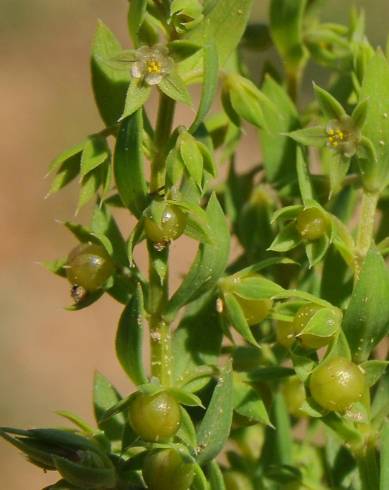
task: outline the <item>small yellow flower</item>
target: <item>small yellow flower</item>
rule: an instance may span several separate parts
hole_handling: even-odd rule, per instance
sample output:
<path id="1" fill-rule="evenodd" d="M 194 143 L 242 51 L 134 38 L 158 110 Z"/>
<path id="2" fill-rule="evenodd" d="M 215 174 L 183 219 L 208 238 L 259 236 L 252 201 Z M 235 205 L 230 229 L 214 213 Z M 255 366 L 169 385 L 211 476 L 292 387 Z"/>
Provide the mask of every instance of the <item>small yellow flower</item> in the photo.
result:
<path id="1" fill-rule="evenodd" d="M 168 48 L 160 44 L 151 47 L 145 46 L 138 49 L 135 54 L 137 60 L 132 64 L 131 71 L 132 77 L 138 79 L 143 79 L 147 85 L 156 85 L 160 83 L 164 77 L 172 71 L 174 62 L 168 55 Z"/>
<path id="2" fill-rule="evenodd" d="M 346 157 L 352 157 L 356 152 L 360 137 L 360 131 L 354 127 L 352 117 L 346 116 L 340 120 L 335 119 L 328 122 L 326 129 L 326 136 L 327 146 L 331 149 L 341 154 Z"/>

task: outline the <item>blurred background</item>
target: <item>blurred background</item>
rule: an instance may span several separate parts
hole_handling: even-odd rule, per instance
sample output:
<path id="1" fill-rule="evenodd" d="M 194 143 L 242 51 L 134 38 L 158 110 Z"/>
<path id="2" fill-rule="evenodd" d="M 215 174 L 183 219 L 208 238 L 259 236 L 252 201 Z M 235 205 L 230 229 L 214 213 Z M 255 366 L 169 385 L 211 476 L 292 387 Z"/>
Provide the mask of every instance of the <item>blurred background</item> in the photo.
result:
<path id="1" fill-rule="evenodd" d="M 125 393 L 129 391 L 129 386 L 114 356 L 114 336 L 121 307 L 108 297 L 104 297 L 92 307 L 77 313 L 64 311 L 64 306 L 69 304 L 68 288 L 65 282 L 49 274 L 39 265 L 39 261 L 64 256 L 76 244 L 71 236 L 56 220 L 73 220 L 78 189 L 77 184 L 48 200 L 44 200 L 50 180 L 44 179 L 49 161 L 58 153 L 81 140 L 84 136 L 102 128 L 90 89 L 88 56 L 97 18 L 101 18 L 118 36 L 124 45 L 128 44 L 126 30 L 127 0 L 0 0 L 0 153 L 1 157 L 0 204 L 0 425 L 17 427 L 54 426 L 62 423 L 55 411 L 65 409 L 75 412 L 92 422 L 91 389 L 94 369 L 101 371 Z M 23 461 L 17 451 L 0 440 L 0 488 L 6 490 L 38 490 L 55 480 L 55 475 L 47 474 Z M 327 0 L 323 17 L 333 20 L 345 20 L 351 5 L 366 6 L 368 31 L 373 42 L 385 45 L 389 24 L 386 19 L 385 0 L 350 1 Z M 254 14 L 257 19 L 266 19 L 268 1 L 256 0 Z M 179 267 L 183 269 L 189 265 L 190 256 L 181 254 Z M 87 209 L 77 219 L 87 221 L 89 214 Z"/>

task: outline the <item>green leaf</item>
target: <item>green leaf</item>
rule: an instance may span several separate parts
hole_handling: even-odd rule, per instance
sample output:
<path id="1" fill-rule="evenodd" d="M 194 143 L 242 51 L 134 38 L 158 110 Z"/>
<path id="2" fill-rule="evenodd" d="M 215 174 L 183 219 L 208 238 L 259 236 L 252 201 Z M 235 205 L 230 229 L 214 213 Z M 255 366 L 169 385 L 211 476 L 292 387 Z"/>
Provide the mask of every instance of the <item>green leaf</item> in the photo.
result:
<path id="1" fill-rule="evenodd" d="M 296 163 L 298 180 L 301 197 L 304 204 L 307 205 L 312 201 L 313 197 L 312 186 L 309 171 L 308 164 L 305 156 L 301 148 L 298 147 L 296 151 L 297 151 Z"/>
<path id="2" fill-rule="evenodd" d="M 227 313 L 232 325 L 242 336 L 245 340 L 255 346 L 258 345 L 256 340 L 246 319 L 243 311 L 238 301 L 232 293 L 224 293 L 223 297 Z"/>
<path id="3" fill-rule="evenodd" d="M 389 460 L 389 423 L 388 421 L 384 423 L 384 427 L 381 433 L 381 454 L 380 477 L 380 490 L 386 490 L 389 486 L 389 466 L 387 463 Z"/>
<path id="4" fill-rule="evenodd" d="M 51 163 L 49 167 L 48 173 L 57 172 L 61 168 L 62 164 L 73 157 L 82 153 L 86 143 L 88 142 L 88 138 L 80 143 L 66 150 L 56 157 Z"/>
<path id="5" fill-rule="evenodd" d="M 193 423 L 190 416 L 186 410 L 181 406 L 181 424 L 179 429 L 177 433 L 177 437 L 183 441 L 186 444 L 191 447 L 195 447 L 197 444 L 196 431 Z"/>
<path id="6" fill-rule="evenodd" d="M 116 185 L 124 205 L 128 207 L 135 216 L 139 218 L 146 206 L 147 194 L 147 187 L 144 172 L 144 165 L 142 149 L 142 139 L 143 127 L 142 112 L 140 110 L 131 116 L 123 120 L 120 126 L 115 149 L 114 160 L 114 170 Z"/>
<path id="7" fill-rule="evenodd" d="M 226 489 L 222 472 L 219 465 L 216 461 L 211 461 L 208 466 L 208 475 L 210 486 L 210 490 L 226 490 Z"/>
<path id="8" fill-rule="evenodd" d="M 351 116 L 352 117 L 355 128 L 360 129 L 362 129 L 364 125 L 366 120 L 369 102 L 369 101 L 370 100 L 366 99 L 357 104 L 357 105 L 354 109 Z"/>
<path id="9" fill-rule="evenodd" d="M 197 457 L 198 463 L 202 465 L 210 461 L 216 457 L 223 448 L 229 436 L 232 420 L 233 405 L 232 392 L 232 370 L 231 366 L 227 366 L 222 370 L 221 374 L 204 417 L 197 431 L 197 438 L 198 442 Z"/>
<path id="10" fill-rule="evenodd" d="M 102 182 L 102 175 L 100 171 L 101 167 L 91 172 L 83 178 L 81 184 L 81 188 L 78 201 L 76 213 L 92 199 L 95 197 Z"/>
<path id="11" fill-rule="evenodd" d="M 315 126 L 313 127 L 309 127 L 289 132 L 287 135 L 291 138 L 297 142 L 306 146 L 312 146 L 320 148 L 325 145 L 326 139 L 325 129 L 321 126 Z"/>
<path id="12" fill-rule="evenodd" d="M 296 143 L 286 134 L 300 127 L 298 115 L 296 108 L 283 87 L 274 81 L 270 76 L 266 76 L 262 89 L 263 92 L 278 110 L 276 111 L 265 103 L 262 107 L 263 115 L 266 121 L 266 129 L 260 130 L 260 134 L 261 147 L 263 155 L 263 163 L 265 167 L 267 179 L 271 182 L 280 186 L 296 178 L 296 169 L 295 165 L 296 151 Z"/>
<path id="13" fill-rule="evenodd" d="M 238 375 L 235 375 L 233 381 L 233 403 L 235 412 L 248 419 L 249 422 L 255 422 L 271 426 L 271 424 L 265 405 L 258 391 L 248 384 L 239 379 Z"/>
<path id="14" fill-rule="evenodd" d="M 360 364 L 360 368 L 364 371 L 366 383 L 368 387 L 374 386 L 380 379 L 384 374 L 388 366 L 389 361 L 370 360 Z"/>
<path id="15" fill-rule="evenodd" d="M 185 234 L 189 236 L 202 242 L 213 244 L 213 234 L 208 222 L 208 218 L 207 214 L 198 204 L 187 201 L 172 201 L 168 200 L 167 202 L 173 205 L 178 206 L 186 213 L 188 222 L 185 230 Z"/>
<path id="16" fill-rule="evenodd" d="M 218 316 L 215 306 L 215 300 L 213 296 L 207 295 L 205 297 L 195 301 L 187 307 L 184 315 L 173 335 L 172 342 L 174 365 L 173 373 L 174 373 L 175 384 L 183 386 L 186 390 L 197 391 L 205 385 L 210 380 L 210 371 L 206 366 L 216 366 L 220 352 L 223 334 L 218 322 Z"/>
<path id="17" fill-rule="evenodd" d="M 143 346 L 143 321 L 144 315 L 143 296 L 141 287 L 138 284 L 136 292 L 124 310 L 120 319 L 116 339 L 116 352 L 119 360 L 123 368 L 133 382 L 137 385 L 147 383 L 147 377 L 144 370 L 142 350 Z"/>
<path id="18" fill-rule="evenodd" d="M 389 414 L 389 371 L 386 371 L 379 381 L 374 397 L 371 410 L 372 416 L 375 426 L 379 427 Z"/>
<path id="19" fill-rule="evenodd" d="M 270 6 L 270 25 L 272 38 L 285 64 L 290 70 L 297 71 L 298 67 L 303 63 L 306 56 L 303 41 L 303 20 L 306 4 L 306 0 L 272 0 Z"/>
<path id="20" fill-rule="evenodd" d="M 387 267 L 380 253 L 374 250 L 370 250 L 367 255 L 363 264 L 359 280 L 356 285 L 348 308 L 345 314 L 343 325 L 343 329 L 347 337 L 352 352 L 353 360 L 359 363 L 368 359 L 370 353 L 382 338 L 388 334 L 389 328 L 389 276 Z"/>
<path id="21" fill-rule="evenodd" d="M 217 90 L 219 70 L 218 53 L 215 44 L 210 41 L 203 47 L 203 82 L 200 103 L 196 116 L 189 130 L 191 133 L 195 133 L 204 119 L 210 109 Z"/>
<path id="22" fill-rule="evenodd" d="M 330 245 L 330 241 L 327 235 L 324 236 L 317 240 L 311 243 L 307 243 L 305 246 L 306 252 L 308 259 L 310 268 L 321 262 L 325 255 Z"/>
<path id="23" fill-rule="evenodd" d="M 92 49 L 92 57 L 91 61 L 92 75 L 92 81 L 96 102 L 102 117 L 107 126 L 115 125 L 123 110 L 127 89 L 130 79 L 129 70 L 128 72 L 113 70 L 105 61 L 120 53 L 122 49 L 119 42 L 111 31 L 100 20 L 99 22 Z"/>
<path id="24" fill-rule="evenodd" d="M 326 118 L 331 119 L 335 119 L 339 120 L 347 114 L 341 104 L 328 92 L 315 84 L 313 85 L 316 98 L 319 104 L 321 110 Z"/>
<path id="25" fill-rule="evenodd" d="M 208 40 L 212 39 L 217 49 L 221 68 L 237 46 L 243 34 L 250 15 L 253 0 L 219 0 L 214 7 L 205 13 L 204 20 L 194 29 L 187 34 L 186 39 L 201 44 L 206 44 Z M 188 65 L 183 65 L 183 70 L 187 71 Z M 201 63 L 201 57 L 199 59 Z"/>
<path id="26" fill-rule="evenodd" d="M 301 332 L 299 332 L 297 336 L 308 334 L 317 337 L 323 337 L 325 338 L 332 337 L 339 332 L 340 326 L 342 319 L 342 313 L 340 309 L 334 308 L 323 308 L 316 311 L 316 312 L 308 321 Z"/>
<path id="27" fill-rule="evenodd" d="M 124 416 L 122 414 L 118 414 L 104 422 L 99 422 L 105 412 L 120 401 L 121 397 L 117 391 L 107 379 L 103 375 L 96 371 L 94 379 L 94 388 L 93 392 L 94 404 L 94 412 L 97 423 L 100 429 L 103 430 L 107 437 L 111 440 L 115 441 L 121 439 L 124 428 L 125 422 Z"/>
<path id="28" fill-rule="evenodd" d="M 147 8 L 147 0 L 131 0 L 129 9 L 128 20 L 129 29 L 132 41 L 135 47 L 139 47 L 139 40 L 138 36 L 139 32 L 144 20 Z"/>
<path id="29" fill-rule="evenodd" d="M 67 263 L 67 257 L 65 258 L 59 259 L 51 261 L 44 261 L 40 264 L 44 267 L 49 271 L 61 277 L 66 277 L 66 268 L 64 267 Z"/>
<path id="30" fill-rule="evenodd" d="M 200 244 L 199 250 L 193 263 L 190 270 L 179 287 L 170 300 L 163 315 L 168 319 L 172 319 L 180 307 L 194 300 L 207 291 L 211 290 L 215 285 L 224 272 L 228 260 L 230 248 L 230 233 L 221 207 L 215 195 L 212 194 L 206 210 L 208 217 L 208 221 L 210 228 L 213 232 L 213 244 Z"/>
<path id="31" fill-rule="evenodd" d="M 125 266 L 129 265 L 127 254 L 127 245 L 115 220 L 111 214 L 108 208 L 105 204 L 102 203 L 94 209 L 91 226 L 91 231 L 98 236 L 106 236 L 109 240 L 112 246 L 112 255 L 116 263 Z"/>
<path id="32" fill-rule="evenodd" d="M 56 455 L 53 459 L 58 472 L 70 483 L 83 488 L 96 489 L 113 488 L 116 483 L 116 477 L 114 468 L 93 468 L 76 463 L 62 457 Z"/>
<path id="33" fill-rule="evenodd" d="M 177 61 L 181 61 L 196 53 L 201 49 L 201 45 L 186 40 L 178 39 L 168 43 L 169 54 L 173 59 Z"/>
<path id="34" fill-rule="evenodd" d="M 92 435 L 95 433 L 95 429 L 80 417 L 73 413 L 68 411 L 56 411 L 57 415 L 63 417 L 74 424 L 86 434 Z"/>
<path id="35" fill-rule="evenodd" d="M 183 162 L 190 176 L 191 176 L 198 187 L 201 188 L 202 184 L 203 176 L 203 157 L 198 147 L 197 142 L 189 133 L 186 132 L 181 134 L 179 140 L 179 144 L 180 154 Z"/>
<path id="36" fill-rule="evenodd" d="M 193 480 L 192 487 L 190 487 L 194 490 L 210 490 L 210 488 L 206 477 L 204 473 L 199 464 L 194 465 L 195 474 L 194 481 Z"/>
<path id="37" fill-rule="evenodd" d="M 160 90 L 166 95 L 172 99 L 190 106 L 192 105 L 192 99 L 190 94 L 183 80 L 177 73 L 173 71 L 167 76 L 163 78 L 159 84 Z"/>
<path id="38" fill-rule="evenodd" d="M 95 169 L 100 165 L 105 162 L 110 158 L 110 151 L 107 142 L 105 138 L 94 135 L 89 137 L 84 147 L 81 157 L 81 163 L 80 176 L 84 177 L 90 172 Z"/>
<path id="39" fill-rule="evenodd" d="M 132 79 L 128 87 L 126 94 L 125 102 L 123 106 L 119 121 L 121 121 L 125 119 L 133 114 L 143 107 L 143 106 L 147 101 L 151 93 L 151 87 L 146 84 L 141 80 L 136 79 Z"/>
<path id="40" fill-rule="evenodd" d="M 378 51 L 371 59 L 366 67 L 365 74 L 359 96 L 361 100 L 368 99 L 368 103 L 366 119 L 363 129 L 363 134 L 372 142 L 377 157 L 376 161 L 369 162 L 367 166 L 364 166 L 364 172 L 362 179 L 366 187 L 373 189 L 383 189 L 387 184 L 389 180 L 389 65 L 387 60 L 381 51 Z"/>
<path id="41" fill-rule="evenodd" d="M 66 159 L 61 163 L 53 180 L 46 196 L 46 198 L 60 190 L 76 178 L 80 171 L 81 159 L 81 152 L 77 152 L 77 153 Z"/>

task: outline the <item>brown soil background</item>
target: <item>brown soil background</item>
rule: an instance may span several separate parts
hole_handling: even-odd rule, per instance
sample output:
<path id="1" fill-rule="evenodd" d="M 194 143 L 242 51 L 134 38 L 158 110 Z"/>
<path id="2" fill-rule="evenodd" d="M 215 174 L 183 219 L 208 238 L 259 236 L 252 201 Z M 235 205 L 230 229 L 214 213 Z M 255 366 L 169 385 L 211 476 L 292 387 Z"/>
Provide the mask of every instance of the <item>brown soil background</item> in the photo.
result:
<path id="1" fill-rule="evenodd" d="M 44 179 L 48 163 L 58 153 L 101 127 L 90 89 L 88 55 L 98 16 L 126 43 L 126 0 L 0 0 L 0 147 L 1 151 L 0 212 L 0 425 L 20 427 L 56 426 L 62 423 L 54 411 L 62 409 L 74 411 L 92 422 L 91 387 L 94 370 L 99 369 L 125 393 L 130 389 L 114 355 L 113 340 L 121 307 L 106 296 L 92 307 L 77 313 L 66 312 L 63 307 L 69 302 L 67 284 L 48 273 L 37 262 L 64 256 L 74 244 L 74 239 L 55 220 L 73 219 L 78 190 L 76 185 L 47 200 L 43 200 L 50 182 Z M 37 490 L 56 480 L 55 475 L 43 473 L 23 460 L 16 450 L 0 441 L 0 488 L 6 490 Z M 386 25 L 382 25 L 383 0 L 371 0 L 358 3 L 367 6 L 368 27 L 375 40 L 384 42 Z M 175 255 L 179 271 L 184 271 L 189 265 L 194 245 L 182 240 Z M 344 18 L 344 13 L 355 1 L 327 1 L 326 16 Z M 265 18 L 268 2 L 257 0 L 254 13 L 257 18 Z M 78 218 L 87 223 L 90 210 L 85 210 Z M 253 154 L 252 148 L 247 146 L 242 156 Z M 130 230 L 130 223 L 122 216 L 124 228 Z M 191 114 L 178 114 L 185 122 Z M 254 163 L 242 158 L 243 164 Z"/>

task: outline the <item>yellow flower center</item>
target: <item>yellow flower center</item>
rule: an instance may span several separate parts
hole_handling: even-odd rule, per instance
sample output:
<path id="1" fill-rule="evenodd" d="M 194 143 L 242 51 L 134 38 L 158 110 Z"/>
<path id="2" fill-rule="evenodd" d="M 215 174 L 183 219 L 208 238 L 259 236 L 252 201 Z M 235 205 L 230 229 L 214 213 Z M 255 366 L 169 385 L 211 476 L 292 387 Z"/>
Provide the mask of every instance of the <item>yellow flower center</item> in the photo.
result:
<path id="1" fill-rule="evenodd" d="M 329 145 L 335 148 L 346 139 L 346 134 L 340 129 L 328 129 L 327 132 Z"/>
<path id="2" fill-rule="evenodd" d="M 152 60 L 148 60 L 147 63 L 146 69 L 149 74 L 159 74 L 161 71 L 162 67 L 160 62 L 154 59 L 150 59 Z"/>

